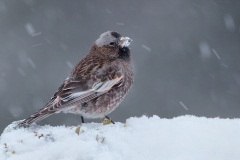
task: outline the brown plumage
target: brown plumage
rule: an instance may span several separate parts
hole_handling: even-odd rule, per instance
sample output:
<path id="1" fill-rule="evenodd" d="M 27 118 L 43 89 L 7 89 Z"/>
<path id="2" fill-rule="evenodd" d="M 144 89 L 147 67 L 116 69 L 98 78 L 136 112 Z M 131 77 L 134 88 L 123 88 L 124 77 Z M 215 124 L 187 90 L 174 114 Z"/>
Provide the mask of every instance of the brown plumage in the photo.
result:
<path id="1" fill-rule="evenodd" d="M 103 118 L 113 111 L 121 102 L 133 83 L 133 75 L 131 63 L 130 50 L 128 47 L 130 45 L 131 39 L 127 37 L 123 37 L 116 32 L 109 31 L 100 35 L 85 58 L 78 63 L 48 103 L 43 108 L 19 124 L 25 126 L 26 126 L 39 121 L 55 113 L 61 112 L 79 114 L 86 118 Z"/>

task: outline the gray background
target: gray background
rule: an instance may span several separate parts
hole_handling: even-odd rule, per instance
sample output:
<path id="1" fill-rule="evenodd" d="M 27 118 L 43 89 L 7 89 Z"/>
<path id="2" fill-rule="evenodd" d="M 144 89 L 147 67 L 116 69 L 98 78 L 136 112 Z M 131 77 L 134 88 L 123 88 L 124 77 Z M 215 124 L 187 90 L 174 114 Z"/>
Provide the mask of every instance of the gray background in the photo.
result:
<path id="1" fill-rule="evenodd" d="M 23 119 L 42 107 L 46 103 L 66 77 L 77 62 L 84 57 L 100 34 L 109 30 L 113 30 L 130 37 L 134 40 L 131 46 L 132 57 L 135 74 L 135 83 L 130 92 L 118 109 L 110 115 L 114 120 L 124 122 L 127 117 L 146 115 L 158 115 L 164 118 L 170 118 L 183 115 L 190 115 L 227 118 L 240 118 L 240 37 L 240 0 L 159 0 L 151 1 L 135 0 L 123 1 L 105 0 L 101 1 L 59 0 L 0 0 L 0 132 L 7 125 L 13 121 Z M 76 125 L 80 123 L 80 117 L 72 114 L 60 114 L 49 117 L 39 124 L 66 125 Z"/>

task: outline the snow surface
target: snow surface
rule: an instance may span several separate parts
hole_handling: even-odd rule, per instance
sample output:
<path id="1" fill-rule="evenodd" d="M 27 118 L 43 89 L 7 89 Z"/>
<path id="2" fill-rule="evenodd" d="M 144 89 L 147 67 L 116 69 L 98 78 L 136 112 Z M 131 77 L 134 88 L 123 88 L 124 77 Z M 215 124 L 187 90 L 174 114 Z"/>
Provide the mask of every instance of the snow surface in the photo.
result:
<path id="1" fill-rule="evenodd" d="M 192 116 L 184 116 L 171 119 L 162 119 L 157 116 L 149 117 L 144 116 L 139 118 L 128 118 L 125 124 L 121 123 L 106 125 L 99 123 L 88 123 L 81 126 L 79 135 L 75 133 L 76 127 L 71 127 L 59 126 L 55 127 L 49 126 L 40 126 L 36 125 L 28 128 L 13 129 L 14 123 L 8 126 L 2 134 L 0 140 L 0 160 L 43 160 L 122 160 L 240 160 L 240 119 L 222 119 L 216 118 L 212 119 L 206 118 L 200 118 Z"/>

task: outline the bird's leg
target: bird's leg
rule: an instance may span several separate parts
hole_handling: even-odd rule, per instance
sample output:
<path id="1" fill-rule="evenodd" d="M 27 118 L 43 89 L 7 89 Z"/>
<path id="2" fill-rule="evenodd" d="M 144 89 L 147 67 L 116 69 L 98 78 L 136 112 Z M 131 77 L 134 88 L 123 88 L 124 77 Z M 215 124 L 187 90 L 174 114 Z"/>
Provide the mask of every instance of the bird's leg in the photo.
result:
<path id="1" fill-rule="evenodd" d="M 84 121 L 84 117 L 82 115 L 81 118 L 82 123 L 86 123 Z"/>
<path id="2" fill-rule="evenodd" d="M 76 128 L 75 133 L 77 133 L 79 136 L 80 132 L 80 127 L 79 124 Z M 81 116 L 81 122 L 84 123 L 84 118 L 85 117 Z"/>
<path id="3" fill-rule="evenodd" d="M 115 122 L 111 120 L 111 118 L 107 116 L 104 117 L 106 118 L 102 118 L 101 121 L 104 125 L 111 124 L 109 123 L 115 124 Z"/>
<path id="4" fill-rule="evenodd" d="M 106 118 L 112 121 L 110 122 L 113 124 L 115 124 L 114 120 L 113 122 L 112 119 L 107 116 L 104 117 Z"/>

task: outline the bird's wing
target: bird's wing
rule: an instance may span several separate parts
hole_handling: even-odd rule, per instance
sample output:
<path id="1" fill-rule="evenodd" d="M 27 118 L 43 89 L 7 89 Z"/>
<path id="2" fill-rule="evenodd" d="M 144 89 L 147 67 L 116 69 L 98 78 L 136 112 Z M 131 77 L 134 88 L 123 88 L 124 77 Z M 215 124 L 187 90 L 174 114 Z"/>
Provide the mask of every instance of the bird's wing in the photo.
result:
<path id="1" fill-rule="evenodd" d="M 123 77 L 124 76 L 119 76 L 121 77 L 116 77 L 110 80 L 103 81 L 103 82 L 99 81 L 95 83 L 94 84 L 91 88 L 85 90 L 81 90 L 81 84 L 79 81 L 79 87 L 75 84 L 78 81 L 72 81 L 61 86 L 54 96 L 56 96 L 57 97 L 51 99 L 46 105 L 45 107 L 41 109 L 30 117 L 19 124 L 19 126 L 29 125 L 30 124 L 35 122 L 35 123 L 45 118 L 54 113 L 64 110 L 70 109 L 69 107 L 87 102 L 109 91 L 114 85 L 119 84 L 120 84 Z M 64 93 L 67 91 L 69 94 Z"/>
<path id="2" fill-rule="evenodd" d="M 95 98 L 96 98 L 101 95 L 108 92 L 113 86 L 120 83 L 123 77 L 123 76 L 119 77 L 116 77 L 115 79 L 104 81 L 106 82 L 101 82 L 101 81 L 94 84 L 91 89 L 89 89 L 82 91 L 74 91 L 74 87 L 72 90 L 73 92 L 70 94 L 64 97 L 60 98 L 59 104 L 62 106 L 68 106 L 81 103 L 87 102 Z"/>
<path id="3" fill-rule="evenodd" d="M 57 110 L 61 111 L 62 110 L 67 109 L 68 106 L 72 106 L 86 102 L 98 97 L 103 94 L 108 92 L 110 90 L 117 84 L 121 83 L 124 76 L 123 75 L 122 70 L 118 65 L 104 62 L 103 60 L 93 56 L 87 57 L 77 65 L 75 69 L 70 76 L 59 89 L 55 94 L 54 97 L 53 105 L 51 106 L 51 110 Z"/>

